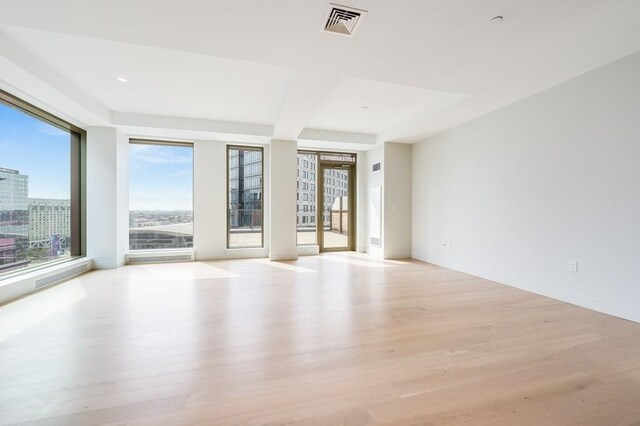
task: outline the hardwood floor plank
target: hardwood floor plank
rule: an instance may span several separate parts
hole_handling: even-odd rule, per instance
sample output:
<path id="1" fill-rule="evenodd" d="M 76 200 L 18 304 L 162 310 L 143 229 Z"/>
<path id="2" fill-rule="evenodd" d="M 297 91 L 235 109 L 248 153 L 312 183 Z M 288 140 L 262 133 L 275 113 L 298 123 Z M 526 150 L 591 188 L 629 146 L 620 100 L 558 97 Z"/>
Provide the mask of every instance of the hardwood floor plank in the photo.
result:
<path id="1" fill-rule="evenodd" d="M 35 426 L 75 426 L 98 425 L 113 423 L 120 423 L 125 422 L 129 424 L 130 420 L 134 420 L 141 417 L 163 414 L 168 414 L 181 409 L 184 402 L 184 397 L 175 397 L 137 403 L 132 403 L 103 409 L 80 411 L 64 415 L 53 415 L 41 418 L 40 420 L 28 420 L 17 422 L 9 422 L 9 424 L 27 424 Z"/>
<path id="2" fill-rule="evenodd" d="M 640 325 L 447 269 L 415 261 L 378 261 L 356 253 L 334 253 L 287 262 L 270 262 L 263 259 L 129 266 L 115 270 L 95 271 L 0 308 L 0 424 L 129 425 L 231 424 L 350 425 L 388 424 L 499 425 L 630 425 L 640 422 Z M 56 309 L 37 309 L 55 302 Z"/>

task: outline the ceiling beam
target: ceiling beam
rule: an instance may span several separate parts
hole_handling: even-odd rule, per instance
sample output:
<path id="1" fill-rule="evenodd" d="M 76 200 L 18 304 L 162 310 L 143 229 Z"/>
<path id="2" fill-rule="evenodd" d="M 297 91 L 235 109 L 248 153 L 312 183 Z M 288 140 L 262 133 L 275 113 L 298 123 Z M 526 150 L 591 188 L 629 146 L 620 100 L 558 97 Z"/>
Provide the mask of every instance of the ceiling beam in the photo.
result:
<path id="1" fill-rule="evenodd" d="M 80 127 L 85 127 L 89 125 L 108 125 L 110 120 L 110 113 L 108 109 L 61 74 L 25 49 L 6 34 L 0 31 L 0 74 L 3 88 L 12 93 L 37 106 L 47 110 Z"/>
<path id="2" fill-rule="evenodd" d="M 321 103 L 334 85 L 338 78 L 338 74 L 333 74 L 323 70 L 298 69 L 289 83 L 287 87 L 287 92 L 278 118 L 274 127 L 274 138 L 288 140 L 296 140 L 313 116 Z"/>
<path id="3" fill-rule="evenodd" d="M 377 135 L 373 134 L 345 132 L 326 130 L 304 128 L 297 139 L 303 141 L 333 142 L 336 143 L 346 143 L 363 145 L 363 149 L 368 149 L 368 146 L 372 146 L 376 145 L 377 139 Z"/>
<path id="4" fill-rule="evenodd" d="M 148 114 L 131 113 L 123 112 L 112 112 L 111 117 L 112 125 L 148 127 L 149 128 L 172 129 L 185 130 L 203 132 L 247 135 L 250 136 L 259 136 L 271 138 L 273 131 L 272 126 L 268 125 L 249 123 L 245 123 L 178 117 L 173 117 Z"/>
<path id="5" fill-rule="evenodd" d="M 469 97 L 462 94 L 443 92 L 439 92 L 432 101 L 423 108 L 406 117 L 399 122 L 377 135 L 377 143 L 390 142 L 412 143 L 420 141 L 430 135 L 429 131 L 435 128 L 434 124 L 438 114 L 461 103 Z"/>

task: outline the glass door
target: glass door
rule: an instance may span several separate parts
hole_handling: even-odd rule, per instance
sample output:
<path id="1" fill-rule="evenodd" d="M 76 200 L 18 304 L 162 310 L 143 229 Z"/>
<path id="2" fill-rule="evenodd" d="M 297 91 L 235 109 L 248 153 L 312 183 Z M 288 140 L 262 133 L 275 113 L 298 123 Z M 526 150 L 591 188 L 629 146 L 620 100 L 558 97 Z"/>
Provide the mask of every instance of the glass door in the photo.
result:
<path id="1" fill-rule="evenodd" d="M 317 228 L 318 242 L 321 251 L 353 250 L 355 245 L 354 198 L 354 164 L 349 164 L 320 163 L 320 180 L 319 203 L 321 220 L 318 221 Z"/>

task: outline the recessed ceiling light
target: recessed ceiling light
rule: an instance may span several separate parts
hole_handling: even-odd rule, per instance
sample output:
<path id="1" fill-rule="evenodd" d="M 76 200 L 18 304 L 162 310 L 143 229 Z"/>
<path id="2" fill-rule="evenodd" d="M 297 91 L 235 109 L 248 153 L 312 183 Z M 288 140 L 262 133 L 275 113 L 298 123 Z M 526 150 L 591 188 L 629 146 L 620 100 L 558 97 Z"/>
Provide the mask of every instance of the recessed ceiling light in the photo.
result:
<path id="1" fill-rule="evenodd" d="M 490 21 L 490 22 L 495 24 L 497 23 L 501 23 L 504 19 L 504 17 L 500 15 L 496 16 L 494 16 Z"/>
<path id="2" fill-rule="evenodd" d="M 119 82 L 124 83 L 128 82 L 128 79 L 124 77 L 119 76 L 119 77 L 116 78 Z"/>
<path id="3" fill-rule="evenodd" d="M 368 110 L 368 106 L 364 105 L 359 108 L 362 108 L 360 109 L 364 111 Z"/>

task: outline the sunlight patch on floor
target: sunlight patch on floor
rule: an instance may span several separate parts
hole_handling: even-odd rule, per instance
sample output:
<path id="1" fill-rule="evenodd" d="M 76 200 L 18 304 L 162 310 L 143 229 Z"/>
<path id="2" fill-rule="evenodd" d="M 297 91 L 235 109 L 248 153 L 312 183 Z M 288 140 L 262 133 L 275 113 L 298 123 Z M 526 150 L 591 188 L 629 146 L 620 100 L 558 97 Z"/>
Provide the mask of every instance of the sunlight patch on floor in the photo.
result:
<path id="1" fill-rule="evenodd" d="M 277 268 L 295 272 L 310 273 L 315 273 L 318 271 L 311 269 L 302 267 L 281 261 L 272 261 L 268 259 L 251 259 L 252 262 L 266 265 Z"/>
<path id="2" fill-rule="evenodd" d="M 372 268 L 383 268 L 394 267 L 394 265 L 387 264 L 382 261 L 359 259 L 357 254 L 350 253 L 346 255 L 341 253 L 333 253 L 329 254 L 323 255 L 332 261 L 343 263 L 356 266 L 362 266 Z"/>
<path id="3" fill-rule="evenodd" d="M 73 279 L 55 287 L 51 288 L 16 301 L 3 306 L 0 310 L 0 343 L 4 341 L 65 310 L 87 297 L 85 290 L 77 279 Z"/>
<path id="4" fill-rule="evenodd" d="M 205 279 L 218 278 L 231 278 L 239 276 L 238 274 L 225 270 L 208 263 L 198 262 L 187 262 L 183 263 L 170 263 L 146 265 L 140 266 L 145 270 L 165 280 Z"/>

